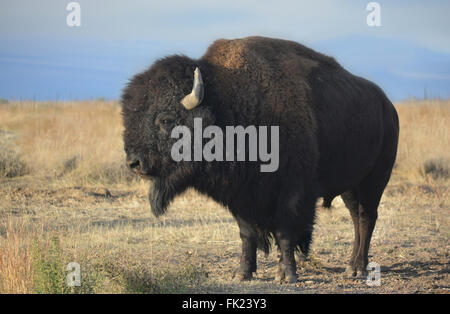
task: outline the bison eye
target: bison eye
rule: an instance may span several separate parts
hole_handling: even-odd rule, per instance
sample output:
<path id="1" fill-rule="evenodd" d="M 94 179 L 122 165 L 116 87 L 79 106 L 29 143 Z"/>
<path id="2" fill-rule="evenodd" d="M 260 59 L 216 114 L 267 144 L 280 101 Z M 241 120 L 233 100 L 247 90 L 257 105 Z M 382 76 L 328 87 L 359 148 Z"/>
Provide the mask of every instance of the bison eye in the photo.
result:
<path id="1" fill-rule="evenodd" d="M 162 118 L 161 123 L 164 125 L 168 125 L 172 123 L 173 121 L 173 119 L 167 118 L 163 119 Z"/>
<path id="2" fill-rule="evenodd" d="M 175 118 L 173 115 L 166 113 L 161 113 L 156 119 L 156 121 L 155 121 L 157 125 L 162 125 L 166 126 L 173 123 L 172 122 L 176 119 Z"/>

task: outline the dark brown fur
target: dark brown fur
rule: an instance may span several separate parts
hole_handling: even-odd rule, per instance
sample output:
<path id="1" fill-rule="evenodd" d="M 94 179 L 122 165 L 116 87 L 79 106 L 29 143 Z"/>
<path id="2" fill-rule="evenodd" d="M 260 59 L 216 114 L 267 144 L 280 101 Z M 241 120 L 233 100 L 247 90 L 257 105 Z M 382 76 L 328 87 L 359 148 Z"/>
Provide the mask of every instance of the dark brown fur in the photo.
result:
<path id="1" fill-rule="evenodd" d="M 124 135 L 125 148 L 130 164 L 140 163 L 139 173 L 153 178 L 154 188 L 149 195 L 152 211 L 157 215 L 163 214 L 169 202 L 188 187 L 193 187 L 228 207 L 239 224 L 242 243 L 241 265 L 238 274 L 241 279 L 249 279 L 256 268 L 256 247 L 268 252 L 269 240 L 273 236 L 281 252 L 280 277 L 292 281 L 296 280 L 294 249 L 298 248 L 308 254 L 314 222 L 316 198 L 323 196 L 329 206 L 334 197 L 341 194 L 351 214 L 355 228 L 355 245 L 349 264 L 351 273 L 364 272 L 372 233 L 377 216 L 378 203 L 389 179 L 396 154 L 398 135 L 398 120 L 394 107 L 377 86 L 344 70 L 335 60 L 294 42 L 260 37 L 250 37 L 245 39 L 215 41 L 201 59 L 195 60 L 181 56 L 172 56 L 158 61 L 148 70 L 134 77 L 124 91 L 122 99 L 125 130 Z M 174 162 L 170 156 L 170 149 L 175 140 L 170 138 L 170 131 L 175 125 L 182 124 L 193 128 L 193 117 L 203 117 L 203 125 L 232 126 L 280 126 L 280 160 L 278 172 L 260 173 L 259 162 Z M 192 88 L 193 70 L 200 67 L 205 85 L 205 98 L 199 107 L 189 111 L 180 105 L 180 101 Z"/>

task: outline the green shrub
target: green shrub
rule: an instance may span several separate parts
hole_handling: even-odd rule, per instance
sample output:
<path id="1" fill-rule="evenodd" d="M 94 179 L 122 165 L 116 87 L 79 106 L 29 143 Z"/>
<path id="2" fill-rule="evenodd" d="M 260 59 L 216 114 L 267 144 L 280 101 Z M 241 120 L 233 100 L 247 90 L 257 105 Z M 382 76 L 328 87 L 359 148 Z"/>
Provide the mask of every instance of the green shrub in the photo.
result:
<path id="1" fill-rule="evenodd" d="M 66 282 L 66 273 L 64 267 L 63 256 L 58 237 L 53 236 L 48 243 L 48 247 L 44 248 L 37 242 L 34 243 L 32 254 L 33 254 L 33 269 L 34 273 L 33 284 L 33 292 L 41 294 L 54 294 L 71 293 L 71 287 L 68 286 Z"/>
<path id="2" fill-rule="evenodd" d="M 69 263 L 74 260 L 73 256 L 68 255 L 64 255 L 60 245 L 60 241 L 57 236 L 53 236 L 47 244 L 43 245 L 36 241 L 33 246 L 32 252 L 33 278 L 33 292 L 40 294 L 68 294 L 95 293 L 97 286 L 101 283 L 102 277 L 94 271 L 87 268 L 83 270 L 83 265 L 88 264 L 84 261 L 80 262 L 81 286 L 76 286 L 72 287 L 67 284 L 67 277 L 69 273 L 66 268 Z"/>

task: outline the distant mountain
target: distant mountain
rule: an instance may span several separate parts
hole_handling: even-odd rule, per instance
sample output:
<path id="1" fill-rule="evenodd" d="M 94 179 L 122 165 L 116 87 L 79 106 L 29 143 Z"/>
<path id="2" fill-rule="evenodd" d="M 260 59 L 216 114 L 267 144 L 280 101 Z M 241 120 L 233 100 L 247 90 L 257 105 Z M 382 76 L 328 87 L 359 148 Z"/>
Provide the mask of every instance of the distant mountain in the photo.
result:
<path id="1" fill-rule="evenodd" d="M 0 97 L 11 99 L 57 99 L 118 98 L 124 85 L 133 74 L 146 68 L 155 60 L 168 54 L 183 53 L 195 58 L 200 57 L 211 42 L 201 39 L 197 41 L 106 41 L 94 40 L 76 41 L 47 39 L 7 40 L 3 38 L 0 43 Z M 371 80 L 383 88 L 392 101 L 396 101 L 410 97 L 433 97 L 450 98 L 450 54 L 435 52 L 405 41 L 372 37 L 349 37 L 310 43 L 301 42 L 318 51 L 333 56 L 347 69 L 353 73 Z"/>

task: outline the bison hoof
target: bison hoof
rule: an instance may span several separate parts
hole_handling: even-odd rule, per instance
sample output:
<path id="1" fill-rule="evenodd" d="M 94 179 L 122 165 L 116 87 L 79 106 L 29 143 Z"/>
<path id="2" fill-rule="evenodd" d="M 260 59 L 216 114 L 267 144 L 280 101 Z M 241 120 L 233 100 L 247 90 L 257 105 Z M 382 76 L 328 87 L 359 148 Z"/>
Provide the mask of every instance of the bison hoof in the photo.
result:
<path id="1" fill-rule="evenodd" d="M 240 281 L 249 281 L 253 279 L 253 277 L 252 273 L 240 273 L 236 275 L 237 279 Z"/>
<path id="2" fill-rule="evenodd" d="M 368 274 L 367 270 L 363 269 L 358 269 L 356 274 L 356 278 L 366 279 Z"/>
<path id="3" fill-rule="evenodd" d="M 349 278 L 351 278 L 355 277 L 357 272 L 355 268 L 352 266 L 347 266 L 345 270 L 344 275 Z"/>
<path id="4" fill-rule="evenodd" d="M 284 281 L 285 277 L 284 273 L 277 273 L 277 275 L 275 277 L 275 281 L 280 282 L 278 283 L 282 283 Z"/>
<path id="5" fill-rule="evenodd" d="M 286 275 L 285 281 L 288 283 L 295 283 L 299 280 L 298 279 L 296 275 L 288 275 L 287 277 Z"/>
<path id="6" fill-rule="evenodd" d="M 274 280 L 280 283 L 296 283 L 298 280 L 297 275 L 290 274 L 286 275 L 285 272 L 279 271 L 281 272 L 278 272 Z"/>
<path id="7" fill-rule="evenodd" d="M 345 271 L 345 275 L 349 278 L 360 278 L 364 279 L 366 278 L 368 274 L 367 270 L 366 270 L 362 268 L 351 266 L 347 266 L 346 270 Z"/>
<path id="8" fill-rule="evenodd" d="M 239 269 L 234 272 L 232 277 L 235 278 L 240 281 L 249 281 L 253 279 L 253 274 L 250 272 L 243 272 Z"/>

